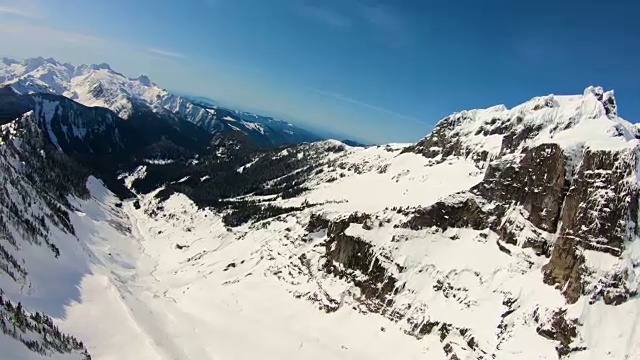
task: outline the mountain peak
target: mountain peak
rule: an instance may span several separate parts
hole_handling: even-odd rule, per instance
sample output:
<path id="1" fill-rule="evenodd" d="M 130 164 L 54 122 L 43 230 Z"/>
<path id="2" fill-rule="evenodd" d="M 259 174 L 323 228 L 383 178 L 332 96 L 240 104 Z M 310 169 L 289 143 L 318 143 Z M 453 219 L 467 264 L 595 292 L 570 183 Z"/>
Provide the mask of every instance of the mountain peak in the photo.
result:
<path id="1" fill-rule="evenodd" d="M 1 59 L 2 63 L 3 63 L 8 66 L 13 65 L 21 63 L 20 62 L 14 59 L 9 58 L 5 57 L 4 57 Z"/>
<path id="2" fill-rule="evenodd" d="M 591 96 L 596 97 L 597 101 L 601 103 L 604 109 L 607 116 L 611 119 L 618 117 L 617 110 L 617 105 L 614 94 L 614 90 L 605 91 L 603 87 L 597 86 L 588 86 L 584 92 L 584 96 Z"/>
<path id="3" fill-rule="evenodd" d="M 142 84 L 142 85 L 147 86 L 149 87 L 155 85 L 147 75 L 140 75 L 136 80 Z"/>
<path id="4" fill-rule="evenodd" d="M 25 67 L 25 71 L 28 72 L 35 70 L 39 68 L 48 64 L 51 65 L 57 65 L 58 63 L 54 59 L 50 58 L 36 57 L 38 58 L 30 58 L 26 59 L 22 62 Z"/>
<path id="5" fill-rule="evenodd" d="M 535 97 L 524 103 L 509 109 L 501 105 L 483 109 L 468 110 L 454 113 L 440 121 L 434 128 L 433 132 L 415 145 L 405 150 L 416 152 L 443 162 L 447 157 L 464 155 L 480 162 L 495 158 L 500 154 L 518 152 L 523 149 L 546 143 L 554 143 L 566 148 L 574 148 L 586 146 L 608 149 L 635 146 L 639 135 L 638 128 L 617 115 L 617 106 L 613 91 L 605 91 L 602 87 L 590 86 L 584 90 L 582 95 L 550 95 Z"/>
<path id="6" fill-rule="evenodd" d="M 111 71 L 112 69 L 109 64 L 105 63 L 102 63 L 98 64 L 94 64 L 90 65 L 91 69 L 96 70 L 109 70 Z"/>

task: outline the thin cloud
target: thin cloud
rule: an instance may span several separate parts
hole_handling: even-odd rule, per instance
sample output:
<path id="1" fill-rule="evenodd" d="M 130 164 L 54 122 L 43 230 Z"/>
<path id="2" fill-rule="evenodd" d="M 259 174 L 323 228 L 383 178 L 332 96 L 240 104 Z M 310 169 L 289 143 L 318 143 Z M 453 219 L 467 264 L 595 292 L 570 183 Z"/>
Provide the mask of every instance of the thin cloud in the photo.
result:
<path id="1" fill-rule="evenodd" d="M 320 22 L 331 27 L 338 28 L 345 28 L 350 27 L 352 23 L 351 19 L 344 15 L 338 12 L 328 8 L 312 5 L 304 5 L 299 8 L 300 13 L 310 18 Z"/>
<path id="2" fill-rule="evenodd" d="M 44 13 L 39 3 L 35 0 L 0 0 L 0 16 L 15 17 L 27 18 L 32 19 L 40 19 L 44 18 Z"/>
<path id="3" fill-rule="evenodd" d="M 367 31 L 380 37 L 390 45 L 397 46 L 403 46 L 413 44 L 413 36 L 407 20 L 396 8 L 390 5 L 377 2 L 361 0 L 342 2 L 327 1 L 321 5 L 307 3 L 302 5 L 298 5 L 298 13 L 317 22 L 336 29 L 357 28 Z"/>
<path id="4" fill-rule="evenodd" d="M 23 9 L 15 7 L 0 6 L 0 15 L 16 16 L 19 17 L 34 19 L 42 18 L 42 16 L 39 12 L 32 10 Z"/>
<path id="5" fill-rule="evenodd" d="M 374 26 L 386 31 L 397 33 L 405 32 L 405 27 L 404 20 L 389 7 L 385 5 L 377 4 L 375 5 L 363 5 L 361 9 L 363 17 Z"/>
<path id="6" fill-rule="evenodd" d="M 156 48 L 147 48 L 146 51 L 153 54 L 171 58 L 180 59 L 185 59 L 188 57 L 185 55 L 180 53 L 162 49 Z"/>
<path id="7" fill-rule="evenodd" d="M 428 125 L 427 123 L 420 120 L 416 118 L 399 113 L 395 111 L 371 104 L 367 103 L 345 96 L 341 94 L 329 92 L 317 89 L 309 88 L 308 90 L 321 95 L 329 97 L 348 103 L 372 110 L 380 113 L 392 116 L 396 118 L 416 123 L 422 125 Z"/>
<path id="8" fill-rule="evenodd" d="M 358 7 L 360 15 L 368 24 L 380 32 L 392 45 L 408 45 L 412 39 L 412 34 L 409 28 L 406 18 L 401 15 L 396 9 L 388 5 L 380 4 L 368 4 L 360 3 Z"/>
<path id="9" fill-rule="evenodd" d="M 560 44 L 566 43 L 569 39 L 560 39 L 559 35 L 554 35 L 548 31 L 540 31 L 525 36 L 514 38 L 512 45 L 512 50 L 516 60 L 524 63 L 535 65 L 541 65 L 553 63 L 555 61 L 560 61 L 567 60 L 567 47 Z M 549 39 L 555 39 L 551 42 Z"/>
<path id="10" fill-rule="evenodd" d="M 85 46 L 98 47 L 112 42 L 104 38 L 77 32 L 73 32 L 61 30 L 45 26 L 22 23 L 6 23 L 4 24 L 0 24 L 0 31 L 7 33 L 12 33 L 26 40 L 31 40 L 33 39 L 47 42 L 68 43 Z"/>

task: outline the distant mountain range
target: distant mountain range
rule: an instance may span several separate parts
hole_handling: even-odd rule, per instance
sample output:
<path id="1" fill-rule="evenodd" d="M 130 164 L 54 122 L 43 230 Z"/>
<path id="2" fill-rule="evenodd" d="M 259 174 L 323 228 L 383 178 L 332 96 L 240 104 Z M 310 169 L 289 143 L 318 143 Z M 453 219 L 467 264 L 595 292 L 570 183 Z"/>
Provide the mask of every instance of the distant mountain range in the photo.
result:
<path id="1" fill-rule="evenodd" d="M 110 109 L 123 119 L 128 119 L 142 108 L 150 110 L 155 113 L 180 118 L 193 123 L 213 134 L 237 132 L 248 138 L 258 146 L 271 147 L 321 140 L 320 136 L 281 120 L 222 107 L 208 99 L 200 97 L 190 98 L 174 94 L 160 87 L 145 75 L 134 78 L 130 78 L 112 69 L 108 64 L 88 65 L 75 65 L 59 62 L 54 59 L 38 57 L 21 61 L 5 58 L 0 62 L 0 85 L 9 86 L 20 94 L 45 93 L 61 95 L 89 107 L 102 107 Z"/>

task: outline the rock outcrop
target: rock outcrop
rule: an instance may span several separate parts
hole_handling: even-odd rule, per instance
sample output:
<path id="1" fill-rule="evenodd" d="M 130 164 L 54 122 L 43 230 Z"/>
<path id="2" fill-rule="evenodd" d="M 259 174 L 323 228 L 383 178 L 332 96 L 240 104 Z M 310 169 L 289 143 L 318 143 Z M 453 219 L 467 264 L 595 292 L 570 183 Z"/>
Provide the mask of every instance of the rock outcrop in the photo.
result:
<path id="1" fill-rule="evenodd" d="M 539 254 L 551 257 L 543 269 L 546 283 L 559 286 L 569 303 L 575 302 L 592 287 L 585 283 L 582 274 L 586 272 L 583 250 L 603 252 L 619 258 L 625 250 L 625 245 L 640 234 L 637 223 L 639 194 L 637 173 L 639 148 L 637 144 L 638 130 L 617 117 L 617 108 L 613 93 L 590 87 L 581 99 L 563 99 L 552 96 L 535 99 L 510 111 L 501 107 L 455 114 L 442 120 L 430 135 L 405 151 L 418 153 L 441 162 L 453 156 L 465 156 L 482 163 L 488 160 L 484 179 L 468 191 L 419 210 L 405 225 L 411 228 L 434 227 L 445 229 L 452 227 L 488 228 L 497 233 L 503 242 L 533 248 Z M 610 281 L 599 292 L 607 303 L 619 303 L 636 293 L 620 281 Z M 500 151 L 487 152 L 481 148 L 487 145 L 474 137 L 501 136 Z M 601 128 L 605 134 L 589 134 L 576 132 L 581 125 Z M 528 225 L 510 216 L 510 210 L 517 209 Z M 523 238 L 522 233 L 527 226 L 536 235 Z M 626 277 L 629 271 L 622 271 L 613 276 L 618 279 Z M 576 106 L 573 112 L 563 109 L 572 101 Z M 562 133 L 576 133 L 574 139 Z"/>

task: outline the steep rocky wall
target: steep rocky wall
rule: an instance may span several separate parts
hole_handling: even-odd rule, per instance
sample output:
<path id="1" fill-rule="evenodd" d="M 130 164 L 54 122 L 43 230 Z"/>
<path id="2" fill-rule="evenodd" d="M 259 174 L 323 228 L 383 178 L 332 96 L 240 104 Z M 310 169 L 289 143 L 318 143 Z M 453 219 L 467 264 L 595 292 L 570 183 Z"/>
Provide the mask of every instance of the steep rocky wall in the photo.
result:
<path id="1" fill-rule="evenodd" d="M 345 232 L 351 224 L 361 224 L 365 225 L 370 218 L 369 214 L 361 214 L 355 213 L 346 218 L 328 222 L 327 240 L 325 244 L 326 254 L 326 261 L 323 269 L 328 273 L 341 278 L 348 278 L 353 280 L 355 286 L 359 288 L 361 296 L 361 302 L 371 310 L 379 310 L 393 301 L 389 295 L 395 290 L 397 281 L 382 264 L 374 252 L 371 244 L 360 238 L 348 235 Z"/>
<path id="2" fill-rule="evenodd" d="M 624 243 L 629 240 L 639 232 L 636 222 L 638 215 L 638 189 L 637 166 L 638 148 L 618 152 L 586 150 L 581 164 L 573 181 L 563 208 L 561 236 L 580 238 L 583 247 L 605 252 L 618 256 L 624 248 Z"/>
<path id="3" fill-rule="evenodd" d="M 619 257 L 625 249 L 625 244 L 638 236 L 638 208 L 637 159 L 638 149 L 633 149 L 619 152 L 587 150 L 565 200 L 562 213 L 562 225 L 549 262 L 544 268 L 545 282 L 562 288 L 565 296 L 570 303 L 576 302 L 581 295 L 586 295 L 583 277 L 585 259 L 581 252 L 585 249 L 603 252 Z M 609 304 L 619 304 L 635 293 L 635 289 L 627 289 L 622 279 L 629 275 L 624 271 L 617 274 L 606 285 L 601 291 L 604 301 Z"/>
<path id="4" fill-rule="evenodd" d="M 506 210 L 511 207 L 520 206 L 524 211 L 527 219 L 535 228 L 552 233 L 556 232 L 567 186 L 565 175 L 565 158 L 562 150 L 557 144 L 544 144 L 526 151 L 521 157 L 511 157 L 492 162 L 488 167 L 483 180 L 467 192 L 449 198 L 422 209 L 417 209 L 405 226 L 414 229 L 433 227 L 438 227 L 444 230 L 450 227 L 460 228 L 469 227 L 477 230 L 490 228 L 500 234 L 503 241 L 515 244 L 514 235 L 510 233 L 509 225 L 504 218 Z"/>
<path id="5" fill-rule="evenodd" d="M 502 242 L 533 248 L 538 255 L 544 255 L 551 258 L 543 270 L 546 283 L 560 287 L 569 303 L 575 303 L 581 295 L 591 295 L 602 299 L 609 304 L 620 304 L 637 291 L 627 288 L 625 279 L 629 276 L 628 271 L 619 271 L 594 295 L 586 290 L 592 287 L 584 283 L 585 260 L 582 254 L 584 249 L 602 252 L 618 257 L 625 251 L 625 243 L 638 237 L 638 203 L 639 195 L 637 175 L 638 148 L 631 148 L 618 151 L 585 149 L 580 155 L 578 168 L 574 171 L 567 155 L 559 145 L 550 143 L 526 149 L 521 153 L 507 154 L 489 164 L 483 181 L 468 191 L 438 202 L 426 208 L 416 209 L 404 226 L 413 229 L 436 227 L 445 230 L 450 227 L 459 228 L 490 229 L 497 233 Z M 525 218 L 524 222 L 507 215 L 510 210 L 516 210 Z M 510 146 L 511 137 L 504 137 L 503 150 Z M 555 243 L 548 237 L 555 234 Z"/>
<path id="6" fill-rule="evenodd" d="M 565 158 L 562 150 L 557 144 L 544 144 L 526 151 L 519 162 L 511 161 L 498 161 L 489 165 L 483 181 L 471 190 L 489 201 L 495 202 L 506 205 L 521 205 L 528 214 L 528 220 L 539 229 L 549 232 L 556 232 L 557 224 L 566 190 L 565 171 Z"/>

